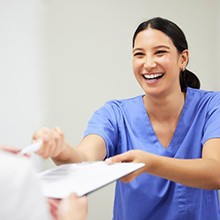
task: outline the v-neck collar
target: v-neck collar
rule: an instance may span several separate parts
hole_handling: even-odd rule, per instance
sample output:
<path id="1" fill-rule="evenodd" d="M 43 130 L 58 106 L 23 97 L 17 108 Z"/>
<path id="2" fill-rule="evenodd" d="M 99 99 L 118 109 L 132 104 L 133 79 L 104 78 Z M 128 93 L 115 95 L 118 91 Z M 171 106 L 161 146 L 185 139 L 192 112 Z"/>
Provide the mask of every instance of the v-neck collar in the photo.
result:
<path id="1" fill-rule="evenodd" d="M 161 150 L 167 151 L 172 154 L 176 154 L 175 153 L 178 149 L 184 137 L 183 131 L 185 131 L 186 123 L 188 122 L 184 121 L 187 107 L 189 102 L 188 93 L 189 91 L 187 90 L 185 99 L 183 107 L 178 120 L 177 125 L 172 138 L 168 146 L 169 147 L 164 147 L 160 142 L 156 134 L 149 118 L 149 116 L 146 110 L 143 99 L 143 96 L 139 97 L 141 98 L 141 113 L 143 114 L 143 118 L 145 118 L 144 126 L 148 126 L 148 132 L 150 132 L 146 135 L 150 135 L 153 142 L 158 144 L 155 144 L 163 149 Z"/>

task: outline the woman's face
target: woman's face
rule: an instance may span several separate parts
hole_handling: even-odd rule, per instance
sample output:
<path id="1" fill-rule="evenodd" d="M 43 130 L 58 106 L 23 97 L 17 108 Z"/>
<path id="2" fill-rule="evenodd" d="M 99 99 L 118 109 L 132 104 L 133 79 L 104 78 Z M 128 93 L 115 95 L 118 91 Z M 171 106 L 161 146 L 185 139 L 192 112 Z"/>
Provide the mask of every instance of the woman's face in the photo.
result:
<path id="1" fill-rule="evenodd" d="M 181 53 L 178 52 L 171 39 L 161 31 L 154 29 L 148 28 L 137 35 L 134 43 L 133 54 L 133 70 L 136 78 L 142 88 L 146 94 L 155 96 L 162 95 L 166 95 L 175 92 L 180 92 L 179 75 L 180 71 L 187 65 L 188 59 L 188 52 L 189 51 L 185 50 Z"/>

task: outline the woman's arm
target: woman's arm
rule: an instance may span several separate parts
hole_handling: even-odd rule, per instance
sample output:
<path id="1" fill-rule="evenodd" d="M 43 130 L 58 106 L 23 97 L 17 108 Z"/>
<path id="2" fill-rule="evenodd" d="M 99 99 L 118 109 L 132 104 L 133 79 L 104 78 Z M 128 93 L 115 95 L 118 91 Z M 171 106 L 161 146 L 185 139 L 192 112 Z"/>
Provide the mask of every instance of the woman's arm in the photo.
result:
<path id="1" fill-rule="evenodd" d="M 105 143 L 102 137 L 94 134 L 86 136 L 79 144 L 77 147 L 74 147 L 69 144 L 65 142 L 64 134 L 61 129 L 57 128 L 49 129 L 51 128 L 40 128 L 33 136 L 33 141 L 39 140 L 40 138 L 43 142 L 42 148 L 35 153 L 39 154 L 42 158 L 47 158 L 51 157 L 56 164 L 71 163 L 75 162 L 88 161 L 103 160 L 106 156 L 106 150 Z"/>
<path id="2" fill-rule="evenodd" d="M 83 139 L 77 147 L 73 147 L 67 143 L 65 143 L 65 150 L 61 152 L 58 156 L 54 157 L 52 157 L 53 160 L 57 165 L 63 163 L 73 163 L 85 161 L 93 161 L 104 160 L 106 156 L 106 152 L 105 143 L 103 139 L 100 136 L 96 135 L 88 135 Z"/>
<path id="3" fill-rule="evenodd" d="M 207 189 L 220 189 L 220 138 L 208 140 L 204 145 L 203 149 L 202 158 L 196 159 L 178 159 L 160 156 L 148 153 L 143 151 L 137 150 L 130 151 L 125 153 L 111 158 L 110 161 L 113 162 L 129 161 L 136 162 L 142 162 L 147 165 L 142 169 L 133 173 L 122 179 L 124 181 L 130 181 L 140 174 L 144 172 L 164 178 L 176 182 L 192 187 L 202 188 Z"/>

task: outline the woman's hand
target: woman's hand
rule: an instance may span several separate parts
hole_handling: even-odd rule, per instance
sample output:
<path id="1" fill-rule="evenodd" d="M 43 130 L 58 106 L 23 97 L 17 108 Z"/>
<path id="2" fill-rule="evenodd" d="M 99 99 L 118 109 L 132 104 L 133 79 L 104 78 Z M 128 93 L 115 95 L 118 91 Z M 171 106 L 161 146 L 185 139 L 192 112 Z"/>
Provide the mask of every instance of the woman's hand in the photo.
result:
<path id="1" fill-rule="evenodd" d="M 41 148 L 36 153 L 42 157 L 45 158 L 51 157 L 53 158 L 57 157 L 60 153 L 64 151 L 65 147 L 64 135 L 63 131 L 59 128 L 58 127 L 54 128 L 51 129 L 46 127 L 42 127 L 35 132 L 33 136 L 33 142 L 37 141 L 42 140 L 43 144 Z"/>
<path id="2" fill-rule="evenodd" d="M 144 163 L 145 165 L 143 168 L 139 169 L 138 170 L 133 172 L 122 178 L 120 180 L 124 182 L 129 182 L 136 178 L 136 177 L 144 172 L 145 172 L 147 164 L 147 159 L 149 155 L 147 152 L 140 150 L 132 150 L 127 152 L 126 152 L 112 157 L 107 159 L 106 158 L 106 162 L 112 164 L 110 163 L 125 162 L 131 162 Z"/>

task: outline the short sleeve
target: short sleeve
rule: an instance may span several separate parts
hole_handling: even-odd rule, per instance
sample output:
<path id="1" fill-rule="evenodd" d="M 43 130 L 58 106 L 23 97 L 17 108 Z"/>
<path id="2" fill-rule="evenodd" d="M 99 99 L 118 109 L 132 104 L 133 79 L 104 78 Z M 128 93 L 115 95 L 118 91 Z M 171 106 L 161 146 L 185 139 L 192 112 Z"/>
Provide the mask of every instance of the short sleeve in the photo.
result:
<path id="1" fill-rule="evenodd" d="M 107 153 L 107 157 L 112 156 L 115 154 L 117 141 L 118 137 L 117 112 L 117 107 L 115 107 L 115 103 L 110 101 L 106 103 L 105 104 L 105 105 L 96 111 L 94 113 L 88 123 L 87 128 L 84 133 L 84 137 L 90 134 L 95 134 L 101 136 L 104 140 L 106 145 Z"/>
<path id="2" fill-rule="evenodd" d="M 210 101 L 208 108 L 207 116 L 206 121 L 204 128 L 204 134 L 202 140 L 202 144 L 203 144 L 209 139 L 216 138 L 220 138 L 220 93 L 216 93 Z"/>

